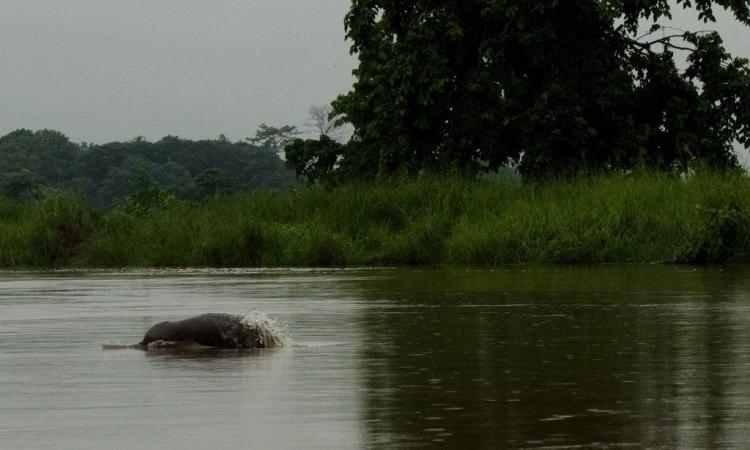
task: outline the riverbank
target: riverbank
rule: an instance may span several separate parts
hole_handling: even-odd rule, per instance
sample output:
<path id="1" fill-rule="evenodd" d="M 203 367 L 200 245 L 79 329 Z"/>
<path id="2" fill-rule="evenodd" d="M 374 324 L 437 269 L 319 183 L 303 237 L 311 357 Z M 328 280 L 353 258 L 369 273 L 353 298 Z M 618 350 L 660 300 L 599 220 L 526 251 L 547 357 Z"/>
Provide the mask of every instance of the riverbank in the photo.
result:
<path id="1" fill-rule="evenodd" d="M 699 174 L 686 179 L 664 174 L 650 174 L 635 176 L 605 176 L 523 185 L 489 180 L 477 181 L 429 178 L 396 182 L 348 185 L 329 190 L 319 187 L 299 187 L 285 191 L 260 191 L 236 197 L 217 198 L 205 204 L 171 201 L 156 209 L 121 208 L 106 212 L 98 211 L 67 195 L 25 202 L 0 201 L 0 267 L 263 267 L 469 264 L 473 265 L 599 263 L 689 263 L 750 262 L 750 178 L 727 174 Z"/>

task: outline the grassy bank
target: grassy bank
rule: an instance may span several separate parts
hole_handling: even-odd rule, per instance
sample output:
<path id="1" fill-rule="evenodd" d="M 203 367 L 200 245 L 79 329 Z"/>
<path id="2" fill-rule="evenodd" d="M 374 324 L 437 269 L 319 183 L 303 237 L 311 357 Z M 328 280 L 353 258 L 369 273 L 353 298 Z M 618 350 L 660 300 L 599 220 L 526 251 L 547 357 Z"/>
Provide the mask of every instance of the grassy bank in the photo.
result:
<path id="1" fill-rule="evenodd" d="M 282 191 L 261 191 L 237 197 L 221 198 L 199 205 L 172 201 L 165 209 L 134 211 L 124 208 L 106 212 L 95 211 L 76 199 L 64 196 L 20 203 L 0 199 L 0 267 L 106 267 L 139 266 L 166 267 L 211 266 L 221 267 L 452 264 L 581 263 L 661 263 L 750 262 L 750 179 L 727 174 L 699 174 L 686 181 L 670 175 L 651 174 L 634 177 L 608 176 L 536 184 L 516 185 L 491 181 L 472 182 L 452 179 L 436 179 L 342 186 L 332 191 L 316 187 Z"/>

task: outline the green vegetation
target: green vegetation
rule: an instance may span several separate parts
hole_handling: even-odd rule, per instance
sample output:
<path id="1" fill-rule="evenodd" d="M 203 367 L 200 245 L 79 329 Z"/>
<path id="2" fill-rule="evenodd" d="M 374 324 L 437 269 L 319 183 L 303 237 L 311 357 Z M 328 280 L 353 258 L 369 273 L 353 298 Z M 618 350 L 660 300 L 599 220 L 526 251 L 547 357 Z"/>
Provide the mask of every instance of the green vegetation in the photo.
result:
<path id="1" fill-rule="evenodd" d="M 217 198 L 201 203 L 142 195 L 110 211 L 95 210 L 70 195 L 54 195 L 44 199 L 0 200 L 0 267 L 98 267 L 145 266 L 166 267 L 208 266 L 225 267 L 466 264 L 488 265 L 526 263 L 674 263 L 750 262 L 750 179 L 740 174 L 704 173 L 685 178 L 664 174 L 594 176 L 574 180 L 519 184 L 494 180 L 468 181 L 464 179 L 424 177 L 410 180 L 343 185 L 331 190 L 318 186 L 256 191 L 246 194 Z"/>
<path id="2" fill-rule="evenodd" d="M 428 264 L 750 262 L 750 179 L 740 174 L 733 144 L 750 145 L 750 62 L 727 54 L 718 33 L 675 30 L 660 23 L 675 6 L 693 10 L 705 21 L 712 21 L 719 6 L 750 26 L 750 7 L 746 2 L 709 0 L 643 1 L 622 0 L 533 2 L 481 0 L 437 0 L 431 1 L 353 0 L 345 22 L 351 50 L 359 59 L 353 89 L 326 107 L 311 108 L 311 123 L 321 136 L 316 140 L 295 139 L 300 133 L 294 126 L 272 127 L 262 124 L 253 138 L 233 143 L 226 139 L 191 141 L 169 136 L 153 144 L 142 139 L 103 145 L 73 144 L 60 132 L 17 130 L 0 140 L 0 267 L 111 266 L 322 266 Z M 339 125 L 352 125 L 351 139 L 343 143 Z M 702 174 L 683 179 L 674 173 L 692 173 L 699 166 Z M 292 172 L 309 186 L 292 185 Z M 684 69 L 674 63 L 677 51 L 685 60 Z M 284 150 L 288 169 L 278 155 Z"/>
<path id="3" fill-rule="evenodd" d="M 293 127 L 274 128 L 262 124 L 255 138 L 248 142 L 230 142 L 226 139 L 192 141 L 169 136 L 154 143 L 138 138 L 128 142 L 118 142 L 101 145 L 75 144 L 60 132 L 49 130 L 36 131 L 18 130 L 0 138 L 0 194 L 16 199 L 40 198 L 52 192 L 71 191 L 96 206 L 107 207 L 122 201 L 130 195 L 144 191 L 144 185 L 148 185 L 150 189 L 162 191 L 164 195 L 198 200 L 217 195 L 248 191 L 260 187 L 280 187 L 293 181 L 293 175 L 277 155 L 279 145 L 296 131 Z"/>
<path id="4" fill-rule="evenodd" d="M 741 23 L 750 26 L 750 4 L 745 1 L 709 0 L 622 0 L 537 2 L 482 0 L 353 0 L 345 22 L 352 53 L 359 58 L 353 89 L 333 102 L 332 117 L 339 123 L 350 123 L 355 130 L 350 141 L 343 145 L 330 139 L 291 142 L 286 156 L 299 176 L 311 181 L 338 182 L 390 176 L 415 175 L 425 172 L 471 174 L 515 165 L 527 179 L 576 175 L 582 171 L 659 170 L 685 169 L 697 164 L 720 169 L 733 168 L 737 162 L 731 147 L 735 141 L 750 147 L 750 64 L 727 53 L 718 32 L 676 30 L 665 23 L 674 7 L 692 10 L 702 21 L 713 21 L 715 10 L 726 10 Z M 675 64 L 684 57 L 687 64 Z"/>

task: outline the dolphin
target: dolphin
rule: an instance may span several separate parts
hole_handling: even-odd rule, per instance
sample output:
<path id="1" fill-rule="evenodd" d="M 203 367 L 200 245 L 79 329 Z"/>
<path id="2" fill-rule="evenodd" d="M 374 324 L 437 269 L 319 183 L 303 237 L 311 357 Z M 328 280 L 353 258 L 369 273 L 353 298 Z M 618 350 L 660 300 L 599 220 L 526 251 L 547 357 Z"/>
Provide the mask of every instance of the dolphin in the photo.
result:
<path id="1" fill-rule="evenodd" d="M 168 321 L 157 323 L 147 330 L 142 341 L 130 347 L 147 350 L 154 348 L 189 346 L 197 346 L 227 349 L 242 349 L 265 348 L 266 344 L 259 330 L 244 323 L 242 316 L 222 313 L 209 313 L 177 321 Z"/>

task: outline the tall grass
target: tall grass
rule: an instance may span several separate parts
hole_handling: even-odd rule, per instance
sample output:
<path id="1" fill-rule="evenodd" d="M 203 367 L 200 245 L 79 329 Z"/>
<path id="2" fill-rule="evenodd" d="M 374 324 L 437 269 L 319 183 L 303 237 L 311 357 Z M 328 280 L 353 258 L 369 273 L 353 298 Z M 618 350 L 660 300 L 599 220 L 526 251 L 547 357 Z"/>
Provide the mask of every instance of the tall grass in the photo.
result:
<path id="1" fill-rule="evenodd" d="M 300 187 L 284 191 L 259 191 L 238 197 L 218 198 L 202 205 L 174 202 L 165 208 L 135 213 L 122 209 L 100 214 L 68 195 L 20 203 L 0 199 L 0 267 L 110 267 L 133 266 L 168 267 L 206 266 L 221 267 L 468 264 L 483 265 L 530 263 L 676 263 L 750 262 L 750 178 L 734 174 L 704 173 L 685 179 L 668 174 L 653 173 L 634 176 L 612 175 L 530 184 L 438 178 L 347 185 L 331 190 L 320 187 Z"/>

